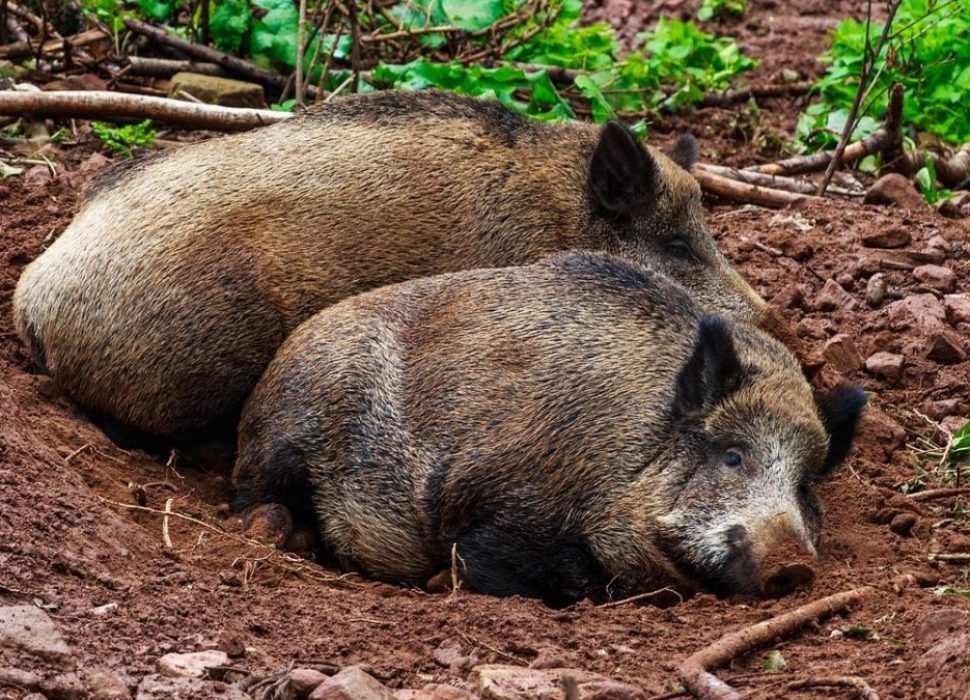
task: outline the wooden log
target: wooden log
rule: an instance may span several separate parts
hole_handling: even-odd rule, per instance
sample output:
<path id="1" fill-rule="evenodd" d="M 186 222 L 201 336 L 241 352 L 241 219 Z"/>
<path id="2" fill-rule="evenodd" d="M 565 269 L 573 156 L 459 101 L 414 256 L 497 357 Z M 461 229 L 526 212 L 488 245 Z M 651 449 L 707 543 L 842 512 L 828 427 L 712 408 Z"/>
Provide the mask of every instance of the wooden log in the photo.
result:
<path id="1" fill-rule="evenodd" d="M 228 73 L 216 63 L 202 62 L 187 60 L 166 59 L 135 56 L 131 56 L 127 58 L 131 74 L 160 78 L 169 78 L 180 72 L 187 72 L 217 77 L 228 77 Z"/>
<path id="2" fill-rule="evenodd" d="M 809 181 L 782 176 L 772 175 L 750 170 L 745 170 L 704 163 L 696 166 L 695 170 L 700 169 L 713 174 L 750 184 L 805 195 L 814 195 L 817 186 Z M 829 187 L 828 193 L 842 198 L 853 199 L 864 197 L 865 191 L 856 191 L 838 187 Z"/>
<path id="3" fill-rule="evenodd" d="M 805 195 L 738 181 L 708 171 L 699 167 L 694 169 L 693 174 L 704 191 L 722 198 L 745 203 L 749 203 L 770 208 L 781 208 L 801 203 L 809 199 L 820 199 L 809 195 Z"/>
<path id="4" fill-rule="evenodd" d="M 72 47 L 79 47 L 110 37 L 104 31 L 96 29 L 87 31 L 62 39 L 54 39 L 44 42 L 40 49 L 43 54 L 52 53 L 63 50 L 66 41 Z M 4 46 L 0 46 L 0 59 L 9 60 L 16 60 L 32 56 L 37 53 L 37 43 L 29 42 L 18 42 Z"/>
<path id="5" fill-rule="evenodd" d="M 68 117 L 72 118 L 113 120 L 150 119 L 187 128 L 223 131 L 242 131 L 292 118 L 292 113 L 266 110 L 233 108 L 179 101 L 165 98 L 100 91 L 72 91 L 38 92 L 0 91 L 0 116 Z"/>

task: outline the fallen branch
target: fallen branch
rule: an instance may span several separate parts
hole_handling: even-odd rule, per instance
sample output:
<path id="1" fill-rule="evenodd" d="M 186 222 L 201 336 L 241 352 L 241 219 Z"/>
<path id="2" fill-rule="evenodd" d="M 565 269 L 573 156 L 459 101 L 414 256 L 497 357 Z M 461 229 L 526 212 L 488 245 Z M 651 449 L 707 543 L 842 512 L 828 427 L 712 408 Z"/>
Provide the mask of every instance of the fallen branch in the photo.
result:
<path id="1" fill-rule="evenodd" d="M 741 696 L 736 690 L 713 675 L 712 671 L 730 661 L 778 638 L 789 635 L 820 618 L 835 614 L 856 603 L 874 590 L 867 586 L 825 597 L 786 613 L 724 636 L 711 645 L 693 654 L 681 664 L 677 671 L 680 681 L 695 697 L 707 700 L 740 700 Z"/>
<path id="2" fill-rule="evenodd" d="M 854 689 L 858 697 L 862 700 L 879 700 L 879 696 L 863 679 L 853 676 L 838 676 L 836 677 L 798 680 L 792 682 L 787 685 L 787 690 L 797 690 L 815 687 L 846 687 Z"/>
<path id="3" fill-rule="evenodd" d="M 780 208 L 801 203 L 807 200 L 820 199 L 810 195 L 805 195 L 738 181 L 712 172 L 702 167 L 696 167 L 693 173 L 703 191 L 725 199 L 758 205 L 771 208 Z"/>
<path id="4" fill-rule="evenodd" d="M 187 128 L 223 131 L 242 131 L 292 118 L 290 113 L 256 109 L 233 108 L 179 101 L 166 98 L 98 91 L 72 91 L 38 92 L 0 91 L 0 116 L 67 117 L 85 119 L 150 119 Z"/>
<path id="5" fill-rule="evenodd" d="M 944 488 L 932 489 L 911 494 L 907 494 L 907 499 L 913 501 L 925 501 L 945 498 L 963 495 L 970 495 L 970 487 L 962 487 L 958 488 Z"/>
<path id="6" fill-rule="evenodd" d="M 750 170 L 745 170 L 709 164 L 698 164 L 697 169 L 702 169 L 710 173 L 749 184 L 776 189 L 803 195 L 814 196 L 816 189 L 815 184 L 806 180 L 800 180 L 783 176 L 772 175 Z M 829 187 L 828 193 L 832 195 L 850 199 L 863 197 L 865 192 L 836 187 Z"/>
<path id="7" fill-rule="evenodd" d="M 706 93 L 697 106 L 702 107 L 728 107 L 737 103 L 746 102 L 750 99 L 799 96 L 806 94 L 812 89 L 813 81 L 802 81 L 785 84 L 758 86 L 744 89 L 728 90 L 721 93 Z"/>
<path id="8" fill-rule="evenodd" d="M 961 553 L 932 553 L 927 557 L 931 561 L 937 561 L 961 563 L 970 562 L 970 552 L 965 552 Z"/>
<path id="9" fill-rule="evenodd" d="M 946 187 L 958 187 L 970 178 L 970 143 L 962 145 L 950 158 L 926 149 L 918 149 L 906 152 L 896 162 L 897 169 L 904 175 L 911 176 L 926 165 L 927 160 L 932 161 L 935 169 L 938 181 Z"/>
<path id="10" fill-rule="evenodd" d="M 160 78 L 169 78 L 180 72 L 187 72 L 217 77 L 225 77 L 229 74 L 217 64 L 187 60 L 166 59 L 131 56 L 127 58 L 131 74 Z"/>
<path id="11" fill-rule="evenodd" d="M 228 72 L 275 88 L 281 91 L 285 89 L 287 81 L 286 77 L 263 69 L 247 61 L 207 46 L 193 43 L 152 25 L 136 20 L 130 19 L 125 21 L 125 25 L 128 29 L 151 39 L 157 43 L 180 51 L 201 61 L 218 65 Z M 308 84 L 307 92 L 311 97 L 316 95 L 316 89 Z"/>
<path id="12" fill-rule="evenodd" d="M 165 502 L 163 519 L 162 520 L 162 532 L 163 542 L 166 549 L 170 550 L 174 549 L 173 543 L 170 536 L 169 529 L 169 516 L 171 515 L 172 511 L 173 498 L 168 498 Z"/>
<path id="13" fill-rule="evenodd" d="M 83 32 L 73 36 L 62 39 L 54 39 L 44 42 L 39 49 L 41 54 L 52 53 L 63 49 L 65 44 L 75 48 L 110 37 L 104 31 L 95 29 Z M 38 50 L 37 42 L 24 41 L 0 46 L 0 59 L 9 60 L 16 60 L 29 57 L 36 54 Z"/>

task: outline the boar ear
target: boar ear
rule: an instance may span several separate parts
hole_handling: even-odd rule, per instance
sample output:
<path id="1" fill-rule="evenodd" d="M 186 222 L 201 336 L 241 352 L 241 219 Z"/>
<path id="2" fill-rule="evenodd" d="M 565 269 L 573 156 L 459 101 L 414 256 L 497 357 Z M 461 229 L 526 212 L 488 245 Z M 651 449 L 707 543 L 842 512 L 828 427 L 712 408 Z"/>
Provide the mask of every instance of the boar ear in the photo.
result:
<path id="1" fill-rule="evenodd" d="M 675 411 L 681 416 L 710 410 L 721 400 L 735 391 L 740 384 L 745 371 L 739 359 L 734 345 L 731 328 L 728 322 L 720 316 L 708 316 L 701 319 L 691 355 L 678 374 L 675 390 Z"/>
<path id="2" fill-rule="evenodd" d="M 826 475 L 845 459 L 850 449 L 862 411 L 867 402 L 867 398 L 863 390 L 856 385 L 842 385 L 826 393 L 816 396 L 816 403 L 826 430 L 829 434 L 830 444 L 820 475 Z"/>
<path id="3" fill-rule="evenodd" d="M 699 152 L 699 144 L 695 137 L 689 133 L 683 133 L 666 153 L 672 160 L 685 170 L 690 171 L 694 166 L 698 158 Z"/>
<path id="4" fill-rule="evenodd" d="M 656 183 L 657 171 L 656 163 L 634 134 L 623 123 L 613 120 L 604 125 L 590 162 L 588 176 L 591 193 L 598 207 L 612 215 L 629 215 L 641 203 L 649 200 Z"/>

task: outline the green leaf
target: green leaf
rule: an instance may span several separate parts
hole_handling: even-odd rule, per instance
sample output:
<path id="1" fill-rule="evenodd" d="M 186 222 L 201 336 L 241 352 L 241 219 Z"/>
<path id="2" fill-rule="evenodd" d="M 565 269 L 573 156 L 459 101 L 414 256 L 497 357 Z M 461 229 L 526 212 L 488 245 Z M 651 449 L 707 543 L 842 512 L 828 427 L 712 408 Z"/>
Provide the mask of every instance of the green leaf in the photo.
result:
<path id="1" fill-rule="evenodd" d="M 575 80 L 574 83 L 583 95 L 585 97 L 590 100 L 593 118 L 596 123 L 602 123 L 616 117 L 615 112 L 603 94 L 600 88 L 590 76 L 584 75 L 578 75 Z"/>
<path id="2" fill-rule="evenodd" d="M 149 18 L 162 21 L 169 19 L 174 8 L 174 3 L 170 1 L 160 0 L 137 0 L 137 4 L 144 14 Z"/>
<path id="3" fill-rule="evenodd" d="M 950 586 L 941 586 L 934 590 L 934 595 L 941 597 L 947 595 L 957 595 L 966 597 L 970 597 L 970 589 L 966 589 Z"/>
<path id="4" fill-rule="evenodd" d="M 441 0 L 441 6 L 450 23 L 467 30 L 476 31 L 487 28 L 498 20 L 503 14 L 502 0 Z"/>
<path id="5" fill-rule="evenodd" d="M 12 176 L 17 176 L 21 175 L 26 171 L 22 168 L 19 168 L 14 166 L 8 165 L 2 161 L 0 161 L 0 179 Z"/>
<path id="6" fill-rule="evenodd" d="M 775 673 L 783 671 L 787 667 L 787 663 L 782 654 L 778 650 L 773 650 L 763 664 L 762 667 L 764 671 L 771 673 Z"/>
<path id="7" fill-rule="evenodd" d="M 238 52 L 241 46 L 243 37 L 251 28 L 253 20 L 248 4 L 245 0 L 223 0 L 217 6 L 210 19 L 210 31 L 216 47 L 224 51 L 234 54 Z"/>

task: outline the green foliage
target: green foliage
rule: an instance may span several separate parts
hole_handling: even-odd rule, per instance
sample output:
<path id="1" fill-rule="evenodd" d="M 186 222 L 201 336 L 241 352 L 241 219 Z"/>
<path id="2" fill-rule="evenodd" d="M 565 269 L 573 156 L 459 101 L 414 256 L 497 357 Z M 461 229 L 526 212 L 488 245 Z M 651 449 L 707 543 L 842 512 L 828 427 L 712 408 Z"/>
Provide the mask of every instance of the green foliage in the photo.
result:
<path id="1" fill-rule="evenodd" d="M 242 45 L 243 39 L 252 28 L 253 22 L 253 17 L 246 0 L 223 0 L 216 7 L 210 18 L 210 33 L 217 48 L 232 54 L 238 53 Z"/>
<path id="2" fill-rule="evenodd" d="M 970 463 L 970 420 L 953 434 L 950 446 L 949 453 L 951 461 L 958 466 L 964 463 Z"/>
<path id="3" fill-rule="evenodd" d="M 787 662 L 780 651 L 773 650 L 763 664 L 762 667 L 764 671 L 771 673 L 777 673 L 783 671 L 787 666 Z"/>
<path id="4" fill-rule="evenodd" d="M 704 22 L 715 20 L 721 20 L 740 17 L 746 15 L 748 8 L 747 0 L 703 0 L 702 4 L 698 11 L 697 17 L 699 21 Z"/>
<path id="5" fill-rule="evenodd" d="M 916 175 L 916 181 L 927 202 L 932 205 L 942 200 L 951 198 L 954 193 L 946 189 L 940 188 L 937 183 L 937 177 L 934 163 L 931 158 L 927 158 L 924 167 L 919 170 Z"/>
<path id="6" fill-rule="evenodd" d="M 98 122 L 92 122 L 91 127 L 97 137 L 116 154 L 128 157 L 133 155 L 132 148 L 148 149 L 153 147 L 157 133 L 151 126 L 151 120 L 146 120 L 137 124 L 131 124 L 120 127 L 116 127 L 109 124 Z"/>
<path id="7" fill-rule="evenodd" d="M 441 0 L 442 11 L 455 26 L 472 31 L 482 30 L 495 23 L 503 14 L 503 5 L 502 0 Z"/>
<path id="8" fill-rule="evenodd" d="M 966 597 L 970 597 L 970 590 L 952 586 L 942 586 L 934 589 L 934 594 L 939 597 L 947 595 L 957 595 Z"/>
<path id="9" fill-rule="evenodd" d="M 905 89 L 904 121 L 918 130 L 936 135 L 947 142 L 960 144 L 970 140 L 970 111 L 966 108 L 970 100 L 970 0 L 904 0 L 893 24 L 894 37 L 881 52 L 876 63 L 878 75 L 869 97 L 860 111 L 864 121 L 855 130 L 854 139 L 871 133 L 887 108 L 889 86 L 899 81 Z M 850 19 L 842 22 L 833 33 L 831 50 L 820 59 L 830 65 L 827 74 L 815 85 L 822 101 L 810 107 L 801 117 L 798 130 L 798 139 L 809 148 L 830 148 L 837 142 L 839 126 L 844 124 L 857 90 L 864 60 L 865 24 Z M 882 31 L 881 24 L 872 23 L 869 36 L 874 45 Z"/>

